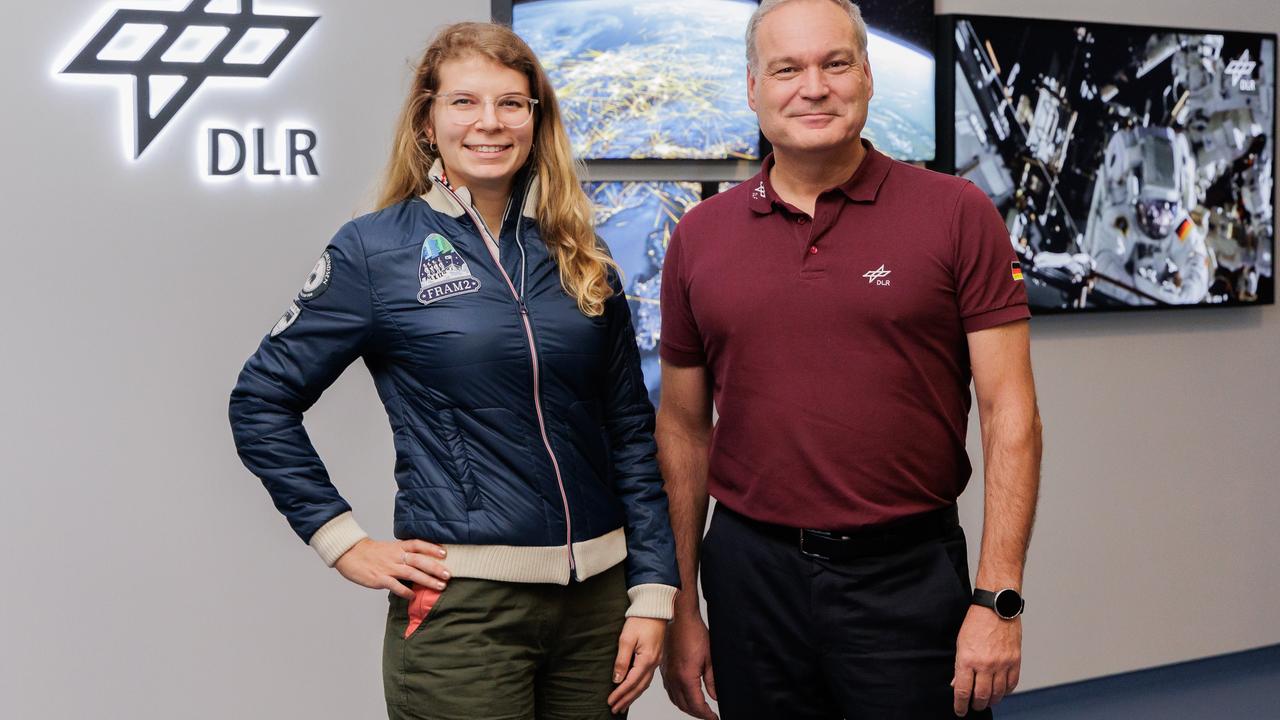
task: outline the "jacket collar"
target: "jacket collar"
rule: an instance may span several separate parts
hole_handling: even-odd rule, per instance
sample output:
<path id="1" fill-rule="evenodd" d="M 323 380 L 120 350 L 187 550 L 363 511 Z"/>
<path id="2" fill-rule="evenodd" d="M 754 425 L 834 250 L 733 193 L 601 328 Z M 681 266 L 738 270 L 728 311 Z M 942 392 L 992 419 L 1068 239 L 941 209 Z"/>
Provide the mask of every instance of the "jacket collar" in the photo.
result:
<path id="1" fill-rule="evenodd" d="M 470 210 L 474 210 L 471 194 L 466 187 L 456 187 L 449 183 L 441 159 L 437 158 L 427 174 L 432 186 L 421 197 L 434 210 L 454 218 L 460 217 Z M 521 215 L 528 218 L 536 218 L 539 194 L 539 183 L 536 174 L 529 170 L 518 172 L 513 185 L 513 192 L 519 197 L 522 193 Z"/>

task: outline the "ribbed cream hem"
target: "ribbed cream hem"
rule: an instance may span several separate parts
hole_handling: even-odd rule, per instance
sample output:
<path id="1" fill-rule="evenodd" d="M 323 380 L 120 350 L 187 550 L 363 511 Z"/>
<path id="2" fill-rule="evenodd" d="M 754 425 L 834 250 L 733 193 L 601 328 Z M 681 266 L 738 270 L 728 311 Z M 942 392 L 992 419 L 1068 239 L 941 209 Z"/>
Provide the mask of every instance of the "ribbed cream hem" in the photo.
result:
<path id="1" fill-rule="evenodd" d="M 447 556 L 444 563 L 453 576 L 512 582 L 568 584 L 571 578 L 567 546 L 527 546 L 446 544 Z M 621 528 L 601 536 L 572 545 L 579 580 L 584 580 L 600 573 L 623 561 L 627 555 L 625 532 Z"/>
<path id="2" fill-rule="evenodd" d="M 453 576 L 509 582 L 569 584 L 571 578 L 567 546 L 522 546 L 445 544 L 447 555 L 444 564 Z M 625 532 L 620 528 L 601 536 L 572 545 L 578 580 L 585 580 L 601 573 L 624 561 L 627 555 Z M 332 567 L 347 550 L 368 536 L 356 522 L 351 512 L 346 512 L 325 523 L 312 537 L 310 544 L 328 566 Z M 676 587 L 648 582 L 628 589 L 630 604 L 626 617 L 648 617 L 667 620 L 672 618 Z"/>
<path id="3" fill-rule="evenodd" d="M 348 511 L 333 518 L 313 534 L 309 544 L 319 555 L 328 567 L 332 567 L 345 552 L 357 543 L 368 537 L 355 520 L 352 513 Z"/>
<path id="4" fill-rule="evenodd" d="M 677 592 L 677 587 L 653 583 L 639 584 L 629 589 L 630 607 L 626 613 L 626 617 L 645 617 L 658 619 L 669 620 L 673 618 L 674 599 Z"/>

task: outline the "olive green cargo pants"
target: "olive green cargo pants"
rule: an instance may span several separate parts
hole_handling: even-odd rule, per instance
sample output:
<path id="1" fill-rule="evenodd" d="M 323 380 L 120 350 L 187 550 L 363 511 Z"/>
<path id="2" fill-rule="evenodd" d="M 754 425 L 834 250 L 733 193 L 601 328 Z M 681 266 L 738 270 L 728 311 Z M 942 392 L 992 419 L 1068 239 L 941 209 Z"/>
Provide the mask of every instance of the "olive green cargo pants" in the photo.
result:
<path id="1" fill-rule="evenodd" d="M 613 688 L 612 671 L 628 601 L 624 570 L 621 564 L 597 576 L 567 586 L 454 578 L 442 593 L 416 588 L 413 602 L 390 594 L 383 655 L 384 686 L 389 720 L 611 720 L 606 699 Z"/>

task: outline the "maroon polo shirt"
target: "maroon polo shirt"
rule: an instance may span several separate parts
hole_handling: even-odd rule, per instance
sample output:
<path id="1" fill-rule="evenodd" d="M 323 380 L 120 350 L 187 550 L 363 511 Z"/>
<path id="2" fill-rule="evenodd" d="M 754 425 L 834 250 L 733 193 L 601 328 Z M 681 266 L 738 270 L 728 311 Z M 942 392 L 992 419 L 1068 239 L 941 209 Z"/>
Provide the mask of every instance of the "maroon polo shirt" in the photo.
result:
<path id="1" fill-rule="evenodd" d="M 864 142 L 868 153 L 849 181 L 820 195 L 812 218 L 779 199 L 769 183 L 770 156 L 757 176 L 696 206 L 680 222 L 667 249 L 662 284 L 661 359 L 676 366 L 707 366 L 719 417 L 711 438 L 709 493 L 730 508 L 755 519 L 797 527 L 838 530 L 876 524 L 954 503 L 972 473 L 965 446 L 971 377 L 966 334 L 1029 317 L 1025 290 L 1005 224 L 987 197 L 968 181 L 894 161 Z"/>

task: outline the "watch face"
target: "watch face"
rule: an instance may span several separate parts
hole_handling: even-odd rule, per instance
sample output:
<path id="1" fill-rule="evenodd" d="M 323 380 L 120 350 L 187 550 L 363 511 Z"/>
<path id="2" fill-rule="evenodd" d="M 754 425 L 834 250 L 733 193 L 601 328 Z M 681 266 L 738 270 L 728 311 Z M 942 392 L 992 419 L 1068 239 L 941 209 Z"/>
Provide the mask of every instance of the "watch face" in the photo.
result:
<path id="1" fill-rule="evenodd" d="M 995 609 L 998 615 L 1005 618 L 1012 618 L 1017 616 L 1023 609 L 1023 603 L 1022 599 L 1018 593 L 1011 589 L 1006 589 L 997 593 L 995 600 Z"/>

